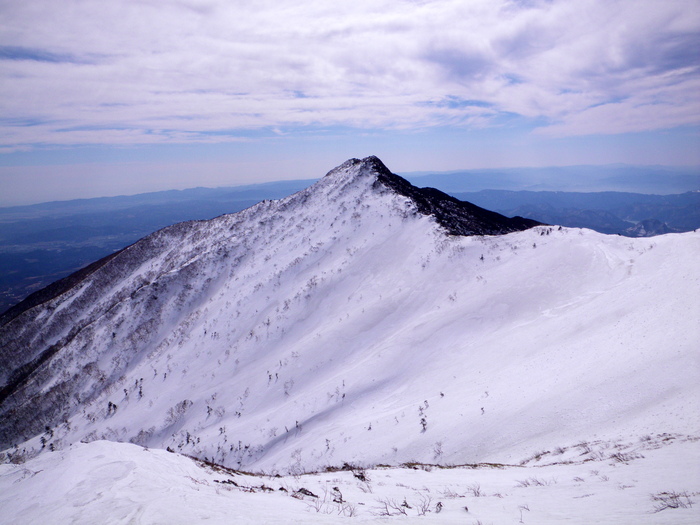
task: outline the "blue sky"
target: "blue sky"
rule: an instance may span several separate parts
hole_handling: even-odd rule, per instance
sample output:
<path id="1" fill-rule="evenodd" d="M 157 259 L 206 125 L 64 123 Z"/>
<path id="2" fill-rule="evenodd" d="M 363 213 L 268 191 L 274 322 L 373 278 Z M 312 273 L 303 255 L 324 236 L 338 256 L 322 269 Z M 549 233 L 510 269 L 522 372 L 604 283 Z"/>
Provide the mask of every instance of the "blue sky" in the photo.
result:
<path id="1" fill-rule="evenodd" d="M 316 178 L 348 158 L 377 154 L 394 172 L 471 168 L 623 163 L 700 166 L 700 12 L 696 0 L 357 0 L 350 1 L 300 0 L 295 2 L 258 0 L 27 0 L 0 0 L 0 205 L 188 187 L 233 185 L 293 178 Z"/>

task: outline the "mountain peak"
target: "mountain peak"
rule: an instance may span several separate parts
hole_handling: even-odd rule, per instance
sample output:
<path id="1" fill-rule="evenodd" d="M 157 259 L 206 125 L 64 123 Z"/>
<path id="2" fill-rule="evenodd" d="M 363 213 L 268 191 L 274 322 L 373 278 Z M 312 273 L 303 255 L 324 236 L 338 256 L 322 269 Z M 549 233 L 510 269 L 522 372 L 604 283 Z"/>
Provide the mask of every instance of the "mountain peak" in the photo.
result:
<path id="1" fill-rule="evenodd" d="M 496 235 L 524 230 L 542 224 L 536 221 L 519 217 L 509 218 L 497 213 L 479 207 L 468 202 L 461 201 L 435 188 L 418 188 L 405 179 L 391 172 L 377 156 L 369 156 L 362 159 L 352 158 L 330 171 L 324 179 L 338 182 L 344 186 L 364 178 L 371 183 L 374 189 L 382 192 L 387 190 L 410 199 L 418 213 L 434 217 L 438 224 L 450 235 Z"/>
<path id="2" fill-rule="evenodd" d="M 369 156 L 362 159 L 352 158 L 331 170 L 323 177 L 322 181 L 327 182 L 334 182 L 342 184 L 348 183 L 360 179 L 366 179 L 372 182 L 380 175 L 392 175 L 390 171 L 377 156 Z"/>
<path id="3" fill-rule="evenodd" d="M 342 164 L 333 169 L 327 173 L 326 178 L 340 172 L 367 173 L 391 173 L 381 160 L 373 155 L 362 159 L 354 158 L 349 159 Z"/>

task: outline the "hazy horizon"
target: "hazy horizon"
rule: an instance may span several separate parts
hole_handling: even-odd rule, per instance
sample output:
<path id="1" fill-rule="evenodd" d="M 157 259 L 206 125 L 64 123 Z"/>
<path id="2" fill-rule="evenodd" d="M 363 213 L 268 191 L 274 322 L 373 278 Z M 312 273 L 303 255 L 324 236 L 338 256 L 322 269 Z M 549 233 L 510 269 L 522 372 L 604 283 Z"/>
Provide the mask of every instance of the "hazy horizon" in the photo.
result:
<path id="1" fill-rule="evenodd" d="M 700 65 L 696 48 L 700 35 L 700 11 L 693 0 L 652 1 L 472 0 L 367 0 L 329 5 L 319 0 L 305 0 L 292 6 L 212 0 L 166 0 L 156 3 L 119 0 L 106 4 L 97 2 L 35 0 L 31 2 L 0 2 L 0 196 L 17 204 L 103 195 L 131 194 L 175 188 L 228 186 L 317 177 L 349 158 L 377 155 L 395 172 L 614 164 L 700 166 Z"/>
<path id="2" fill-rule="evenodd" d="M 64 198 L 59 197 L 56 190 L 52 188 L 44 195 L 53 195 L 45 200 L 21 200 L 21 185 L 13 190 L 8 184 L 9 193 L 0 195 L 0 208 L 7 208 L 92 199 L 128 197 L 173 191 L 184 191 L 200 189 L 226 189 L 230 188 L 243 189 L 249 187 L 256 187 L 267 184 L 271 185 L 284 183 L 305 182 L 311 183 L 318 179 L 335 166 L 331 166 L 321 173 L 304 177 L 259 181 L 236 184 L 217 184 L 207 185 L 187 185 L 188 181 L 183 182 L 179 187 L 158 187 L 144 191 L 136 191 L 132 193 L 121 192 L 117 189 L 111 191 L 105 187 L 92 185 L 80 192 L 76 193 L 70 188 L 66 191 Z M 584 169 L 602 170 L 617 168 L 622 168 L 644 170 L 667 170 L 673 172 L 689 172 L 700 179 L 700 166 L 644 165 L 635 165 L 620 163 L 615 164 L 589 165 L 541 166 L 542 167 L 524 166 L 460 169 L 442 171 L 432 170 L 406 171 L 396 173 L 404 177 L 413 179 L 431 175 L 443 175 L 479 173 L 485 172 L 504 173 L 516 171 L 533 171 Z M 565 189 L 550 189 L 538 191 L 570 191 Z M 623 191 L 602 189 L 586 191 Z M 675 190 L 663 194 L 678 193 Z M 105 193 L 100 193 L 100 188 L 104 188 Z M 34 190 L 32 194 L 41 195 Z M 684 191 L 694 191 L 690 189 Z"/>

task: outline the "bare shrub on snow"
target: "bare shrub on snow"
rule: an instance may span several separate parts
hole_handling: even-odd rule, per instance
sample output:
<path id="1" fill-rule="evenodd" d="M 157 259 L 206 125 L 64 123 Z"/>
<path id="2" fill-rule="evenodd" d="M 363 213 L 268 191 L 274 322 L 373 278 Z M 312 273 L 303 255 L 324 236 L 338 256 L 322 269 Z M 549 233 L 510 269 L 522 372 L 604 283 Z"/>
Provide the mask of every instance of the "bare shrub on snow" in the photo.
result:
<path id="1" fill-rule="evenodd" d="M 669 491 L 671 492 L 662 492 L 651 495 L 651 499 L 655 502 L 654 513 L 657 513 L 667 509 L 688 508 L 692 508 L 693 501 L 690 498 L 687 491 L 681 492 Z"/>

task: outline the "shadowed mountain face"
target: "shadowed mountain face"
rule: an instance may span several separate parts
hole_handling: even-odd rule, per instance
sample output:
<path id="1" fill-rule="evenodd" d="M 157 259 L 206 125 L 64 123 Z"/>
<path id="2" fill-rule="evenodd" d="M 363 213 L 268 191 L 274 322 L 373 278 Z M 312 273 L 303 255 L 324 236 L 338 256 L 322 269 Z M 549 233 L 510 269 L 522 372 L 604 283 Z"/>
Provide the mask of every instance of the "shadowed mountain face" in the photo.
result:
<path id="1" fill-rule="evenodd" d="M 238 213 L 164 228 L 9 311 L 0 327 L 0 450 L 16 445 L 30 454 L 84 440 L 110 439 L 177 451 L 230 466 L 295 472 L 351 462 L 396 464 L 409 461 L 471 463 L 497 460 L 605 434 L 684 431 L 697 423 L 695 412 L 682 404 L 693 398 L 698 382 L 686 358 L 694 353 L 697 331 L 685 311 L 697 295 L 691 253 L 696 253 L 699 236 L 691 233 L 650 240 L 618 238 L 511 219 L 454 199 L 436 190 L 415 188 L 391 172 L 375 157 L 348 160 L 310 187 L 282 200 L 262 202 Z M 591 397 L 616 401 L 591 407 Z M 675 417 L 680 410 L 691 415 L 682 421 Z"/>

